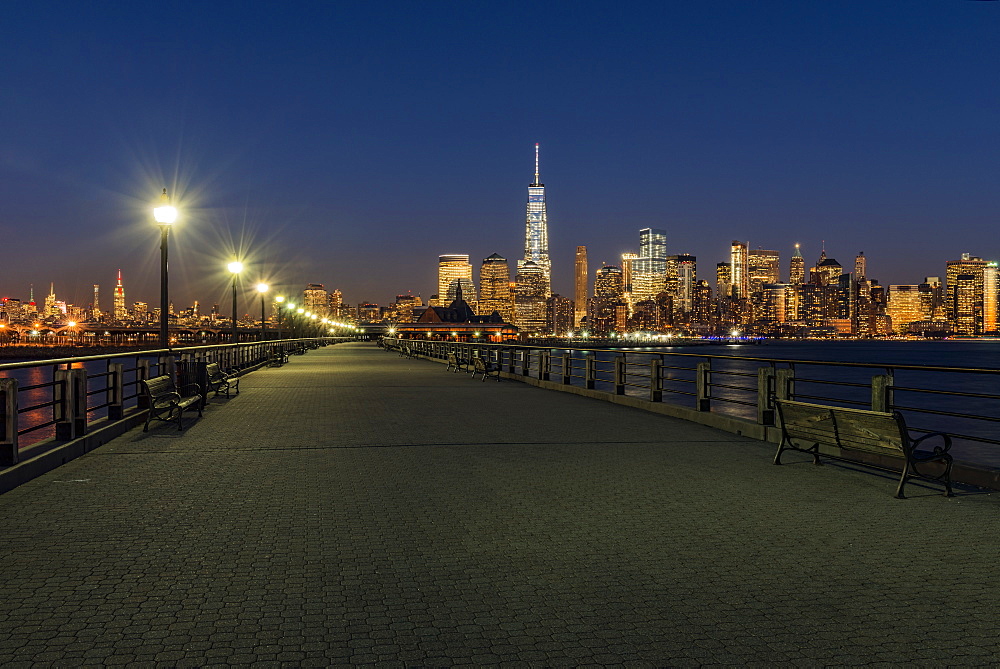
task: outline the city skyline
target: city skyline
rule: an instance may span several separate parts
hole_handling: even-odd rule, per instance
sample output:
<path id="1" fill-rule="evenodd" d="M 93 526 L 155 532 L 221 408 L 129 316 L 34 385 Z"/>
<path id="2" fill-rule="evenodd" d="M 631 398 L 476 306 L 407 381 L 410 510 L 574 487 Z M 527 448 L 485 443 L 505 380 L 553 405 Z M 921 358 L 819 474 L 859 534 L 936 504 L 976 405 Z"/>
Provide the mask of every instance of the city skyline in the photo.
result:
<path id="1" fill-rule="evenodd" d="M 695 254 L 704 268 L 727 259 L 732 238 L 784 253 L 798 242 L 811 259 L 823 245 L 843 260 L 865 250 L 884 285 L 916 283 L 965 251 L 993 260 L 1000 252 L 993 230 L 1000 209 L 993 194 L 1000 138 L 993 119 L 998 94 L 991 82 L 997 47 L 989 29 L 999 10 L 995 3 L 889 3 L 858 8 L 775 2 L 714 6 L 673 3 L 611 7 L 598 4 L 539 5 L 414 7 L 389 2 L 383 13 L 352 5 L 302 5 L 284 12 L 223 2 L 189 7 L 183 21 L 142 2 L 79 13 L 16 5 L 0 9 L 10 34 L 0 50 L 8 66 L 0 77 L 7 95 L 0 117 L 11 131 L 0 147 L 0 239 L 6 252 L 0 272 L 0 294 L 24 298 L 29 284 L 55 287 L 67 301 L 85 304 L 95 282 L 108 294 L 119 266 L 136 296 L 155 305 L 158 274 L 152 203 L 165 186 L 183 213 L 171 235 L 171 296 L 176 304 L 227 302 L 227 264 L 237 254 L 247 263 L 247 296 L 257 280 L 294 289 L 315 281 L 338 287 L 351 303 L 384 302 L 408 290 L 428 298 L 436 279 L 433 259 L 444 253 L 521 258 L 525 150 L 536 142 L 544 145 L 552 292 L 573 296 L 575 247 L 587 246 L 592 268 L 635 250 L 634 230 L 665 229 L 669 254 Z M 540 38 L 529 50 L 513 40 L 529 7 Z M 150 14 L 159 20 L 155 49 L 147 36 Z"/>

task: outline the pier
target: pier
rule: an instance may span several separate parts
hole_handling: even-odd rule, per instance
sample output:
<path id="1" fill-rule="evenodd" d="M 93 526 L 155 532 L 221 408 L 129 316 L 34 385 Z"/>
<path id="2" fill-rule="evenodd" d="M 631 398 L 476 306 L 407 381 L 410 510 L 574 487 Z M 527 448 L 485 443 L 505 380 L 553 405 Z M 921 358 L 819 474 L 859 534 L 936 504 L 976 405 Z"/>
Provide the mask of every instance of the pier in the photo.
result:
<path id="1" fill-rule="evenodd" d="M 322 348 L 244 377 L 238 397 L 211 399 L 202 419 L 187 418 L 184 432 L 165 424 L 143 433 L 140 427 L 0 497 L 2 523 L 0 663 L 58 665 L 152 663 L 186 666 L 264 662 L 303 666 L 362 664 L 560 666 L 627 663 L 642 666 L 721 664 L 992 664 L 1000 658 L 995 619 L 1000 600 L 998 494 L 966 487 L 947 500 L 936 487 L 911 484 L 907 500 L 893 500 L 894 477 L 846 465 L 813 466 L 803 457 L 781 468 L 771 465 L 774 445 L 663 415 L 508 380 L 480 382 L 429 360 L 404 358 L 361 341 Z"/>

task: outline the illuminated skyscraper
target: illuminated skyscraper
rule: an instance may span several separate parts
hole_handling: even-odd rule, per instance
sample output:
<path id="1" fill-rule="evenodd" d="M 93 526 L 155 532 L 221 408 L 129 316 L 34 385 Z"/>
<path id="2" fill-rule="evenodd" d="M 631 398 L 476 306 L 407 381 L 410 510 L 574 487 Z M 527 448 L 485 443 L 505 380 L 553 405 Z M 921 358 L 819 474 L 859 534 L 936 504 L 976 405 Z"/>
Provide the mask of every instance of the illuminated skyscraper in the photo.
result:
<path id="1" fill-rule="evenodd" d="M 789 283 L 793 285 L 801 285 L 805 280 L 805 270 L 804 259 L 800 251 L 800 245 L 795 243 L 795 250 L 790 260 L 789 273 Z"/>
<path id="2" fill-rule="evenodd" d="M 519 261 L 519 265 L 516 277 L 515 300 L 515 323 L 522 333 L 533 334 L 545 332 L 547 319 L 546 306 L 548 296 L 546 292 L 549 284 L 542 268 L 532 261 L 528 260 L 523 262 Z"/>
<path id="3" fill-rule="evenodd" d="M 50 286 L 50 292 L 44 302 L 43 314 L 45 318 L 59 315 L 59 310 L 56 306 L 57 299 L 54 290 L 54 282 Z"/>
<path id="4" fill-rule="evenodd" d="M 998 274 L 998 266 L 997 262 L 989 262 L 984 269 L 983 277 L 984 295 L 984 332 L 997 332 L 1000 328 L 998 308 Z"/>
<path id="5" fill-rule="evenodd" d="M 323 284 L 308 284 L 302 294 L 302 306 L 307 311 L 318 315 L 320 318 L 328 316 L 328 308 L 329 304 L 327 294 Z"/>
<path id="6" fill-rule="evenodd" d="M 510 270 L 507 260 L 498 254 L 495 253 L 483 260 L 480 271 L 480 294 L 478 314 L 488 316 L 495 311 L 499 313 L 505 322 L 513 324 L 513 298 L 510 287 Z"/>
<path id="7" fill-rule="evenodd" d="M 528 194 L 524 259 L 518 262 L 518 272 L 527 261 L 533 262 L 542 272 L 545 282 L 545 299 L 551 294 L 551 265 L 548 248 L 547 219 L 544 183 L 540 182 L 539 165 L 539 146 L 536 142 L 535 149 L 535 171 L 534 182 L 528 186 Z"/>
<path id="8" fill-rule="evenodd" d="M 960 260 L 946 262 L 946 317 L 955 332 L 959 334 L 971 335 L 982 334 L 985 330 L 985 271 L 988 263 L 981 258 L 973 256 L 969 253 L 963 253 Z"/>
<path id="9" fill-rule="evenodd" d="M 738 299 L 748 299 L 750 290 L 747 244 L 733 240 L 731 247 L 731 276 L 730 278 L 733 296 Z"/>
<path id="10" fill-rule="evenodd" d="M 731 263 L 726 262 L 722 263 L 718 263 L 716 267 L 716 272 L 717 286 L 716 290 L 717 298 L 720 299 L 731 297 L 732 291 L 732 270 Z"/>
<path id="11" fill-rule="evenodd" d="M 694 291 L 697 281 L 696 257 L 687 254 L 672 256 L 676 261 L 677 273 L 676 305 L 681 312 L 690 312 L 693 308 Z"/>
<path id="12" fill-rule="evenodd" d="M 578 246 L 576 251 L 575 270 L 575 306 L 573 327 L 578 328 L 583 320 L 587 315 L 587 303 L 589 298 L 588 279 L 587 249 L 586 246 Z"/>
<path id="13" fill-rule="evenodd" d="M 459 284 L 461 287 L 462 297 L 474 310 L 477 302 L 477 293 L 473 280 L 473 268 L 470 262 L 468 254 L 448 254 L 439 256 L 438 279 L 438 298 L 441 306 L 447 307 L 457 299 Z"/>
<path id="14" fill-rule="evenodd" d="M 766 250 L 758 248 L 748 252 L 748 269 L 749 293 L 755 293 L 761 291 L 764 284 L 779 284 L 779 252 L 775 250 Z"/>
<path id="15" fill-rule="evenodd" d="M 597 270 L 594 285 L 594 309 L 590 316 L 591 322 L 590 329 L 596 333 L 609 333 L 615 330 L 622 319 L 619 311 L 627 307 L 624 301 L 624 285 L 623 272 L 621 268 L 613 265 L 606 265 Z"/>
<path id="16" fill-rule="evenodd" d="M 893 330 L 898 333 L 904 333 L 910 323 L 925 320 L 919 285 L 888 285 L 888 301 L 886 307 L 886 314 L 891 318 Z"/>
<path id="17" fill-rule="evenodd" d="M 92 317 L 95 320 L 99 320 L 102 314 L 100 309 L 99 302 L 99 284 L 93 284 L 93 294 Z"/>
<path id="18" fill-rule="evenodd" d="M 123 286 L 121 270 L 118 269 L 117 283 L 114 294 L 113 302 L 114 320 L 121 322 L 128 320 L 128 311 L 126 307 L 124 290 Z"/>
<path id="19" fill-rule="evenodd" d="M 860 282 L 865 280 L 867 277 L 867 260 L 862 250 L 856 257 L 855 262 L 855 280 Z"/>

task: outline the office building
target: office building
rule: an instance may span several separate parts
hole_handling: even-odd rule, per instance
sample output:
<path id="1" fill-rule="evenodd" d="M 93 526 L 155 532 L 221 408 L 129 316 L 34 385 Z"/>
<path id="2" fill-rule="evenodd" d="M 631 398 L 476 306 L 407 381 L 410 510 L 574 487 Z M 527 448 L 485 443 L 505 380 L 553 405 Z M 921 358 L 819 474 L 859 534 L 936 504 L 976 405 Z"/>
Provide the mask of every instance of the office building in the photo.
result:
<path id="1" fill-rule="evenodd" d="M 327 317 L 329 309 L 329 299 L 327 293 L 323 284 L 308 284 L 302 294 L 302 307 L 308 312 L 318 315 L 320 318 Z"/>
<path id="2" fill-rule="evenodd" d="M 922 302 L 922 296 L 919 285 L 889 285 L 886 309 L 886 314 L 890 317 L 893 330 L 897 333 L 907 333 L 907 326 L 913 323 L 927 320 Z"/>
<path id="3" fill-rule="evenodd" d="M 779 284 L 780 263 L 779 252 L 775 250 L 766 250 L 759 248 L 747 252 L 749 294 L 761 292 L 763 284 Z"/>
<path id="4" fill-rule="evenodd" d="M 573 328 L 579 328 L 587 315 L 587 305 L 589 298 L 589 288 L 588 265 L 587 250 L 586 246 L 577 246 L 575 262 L 575 307 Z"/>
<path id="5" fill-rule="evenodd" d="M 117 278 L 117 282 L 113 298 L 113 309 L 115 321 L 124 322 L 128 320 L 128 311 L 126 306 L 124 290 L 121 271 L 119 268 Z"/>
<path id="6" fill-rule="evenodd" d="M 985 332 L 985 276 L 988 263 L 981 258 L 973 256 L 969 253 L 963 253 L 960 260 L 946 262 L 946 318 L 956 334 L 969 335 L 978 335 Z"/>
<path id="7" fill-rule="evenodd" d="M 748 260 L 748 245 L 737 240 L 733 240 L 731 246 L 731 258 L 730 262 L 731 268 L 730 283 L 732 296 L 736 299 L 740 299 L 744 300 L 749 299 L 750 288 Z"/>
<path id="8" fill-rule="evenodd" d="M 520 262 L 515 281 L 515 324 L 522 334 L 528 335 L 539 334 L 548 334 L 546 305 L 547 303 L 549 284 L 543 268 L 529 260 L 524 262 Z"/>
<path id="9" fill-rule="evenodd" d="M 479 315 L 489 315 L 495 312 L 499 313 L 504 322 L 514 323 L 514 303 L 510 280 L 510 270 L 507 260 L 498 254 L 494 253 L 482 261 L 480 272 L 480 296 L 478 310 Z"/>
<path id="10" fill-rule="evenodd" d="M 803 256 L 801 255 L 800 246 L 797 242 L 794 251 L 790 260 L 789 269 L 789 283 L 792 285 L 800 285 L 805 282 L 805 265 Z"/>
<path id="11" fill-rule="evenodd" d="M 468 254 L 448 254 L 439 256 L 438 267 L 438 286 L 437 292 L 439 303 L 447 308 L 456 298 L 458 288 L 460 283 L 464 299 L 471 304 L 476 303 L 476 293 L 473 282 L 473 268 L 470 262 Z"/>

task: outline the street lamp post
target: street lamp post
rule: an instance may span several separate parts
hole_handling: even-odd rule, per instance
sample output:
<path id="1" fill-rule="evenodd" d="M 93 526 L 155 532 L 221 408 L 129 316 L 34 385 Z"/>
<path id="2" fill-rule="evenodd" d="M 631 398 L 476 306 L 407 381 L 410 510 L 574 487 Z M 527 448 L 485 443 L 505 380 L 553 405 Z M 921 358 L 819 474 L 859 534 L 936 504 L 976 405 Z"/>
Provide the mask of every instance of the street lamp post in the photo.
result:
<path id="1" fill-rule="evenodd" d="M 170 228 L 177 216 L 177 211 L 171 204 L 165 187 L 160 198 L 160 206 L 153 208 L 154 218 L 161 229 L 161 242 L 160 246 L 161 256 L 160 326 L 159 344 L 161 348 L 169 348 L 168 317 L 168 307 L 169 303 L 168 290 L 168 236 Z"/>
<path id="2" fill-rule="evenodd" d="M 279 295 L 274 298 L 277 304 L 277 319 L 278 339 L 281 340 L 282 338 L 282 307 L 285 300 L 284 296 Z"/>
<path id="3" fill-rule="evenodd" d="M 264 341 L 265 337 L 265 303 L 264 296 L 270 287 L 264 283 L 257 284 L 257 289 L 261 297 L 261 330 L 260 341 Z"/>
<path id="4" fill-rule="evenodd" d="M 237 279 L 239 274 L 243 268 L 243 264 L 238 261 L 234 261 L 228 264 L 229 271 L 233 274 L 232 291 L 232 332 L 231 343 L 237 343 Z"/>

